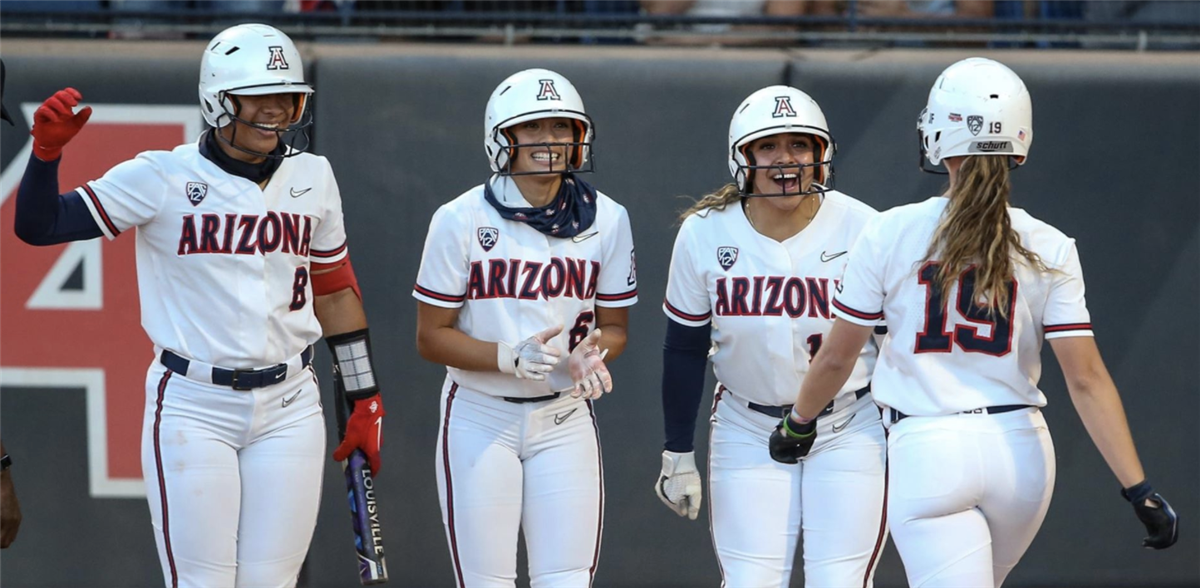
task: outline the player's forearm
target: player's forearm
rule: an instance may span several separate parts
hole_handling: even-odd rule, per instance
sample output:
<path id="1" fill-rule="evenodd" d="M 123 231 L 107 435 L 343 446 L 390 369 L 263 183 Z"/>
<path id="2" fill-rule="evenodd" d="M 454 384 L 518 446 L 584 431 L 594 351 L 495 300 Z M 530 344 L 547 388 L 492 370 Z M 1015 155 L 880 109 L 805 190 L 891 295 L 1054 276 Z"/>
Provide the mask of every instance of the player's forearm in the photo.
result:
<path id="1" fill-rule="evenodd" d="M 37 246 L 51 245 L 99 237 L 103 234 L 78 194 L 73 191 L 60 195 L 58 177 L 59 158 L 47 163 L 31 155 L 18 190 L 14 222 L 15 234 L 25 243 Z"/>
<path id="2" fill-rule="evenodd" d="M 1144 480 L 1145 475 L 1134 445 L 1125 412 L 1117 390 L 1106 371 L 1094 380 L 1086 382 L 1067 383 L 1073 403 L 1094 443 L 1123 487 L 1127 488 Z"/>
<path id="3" fill-rule="evenodd" d="M 812 361 L 809 371 L 804 377 L 794 410 L 798 414 L 807 418 L 815 418 L 836 395 L 849 378 L 857 362 L 859 354 L 873 333 L 873 327 L 859 325 L 840 319 L 836 319 L 833 328 L 827 337 L 825 343 Z"/>
<path id="4" fill-rule="evenodd" d="M 452 327 L 434 327 L 418 330 L 417 345 L 419 354 L 425 359 L 431 362 L 469 371 L 492 372 L 498 371 L 497 358 L 497 343 L 478 340 Z"/>
<path id="5" fill-rule="evenodd" d="M 326 337 L 360 330 L 368 328 L 367 321 L 361 301 L 351 288 L 347 288 L 330 294 L 315 297 L 313 309 Z"/>
<path id="6" fill-rule="evenodd" d="M 627 343 L 627 332 L 624 325 L 609 324 L 607 325 L 597 325 L 601 330 L 601 336 L 597 345 L 600 350 L 608 350 L 605 360 L 606 363 L 610 362 L 621 355 Z"/>

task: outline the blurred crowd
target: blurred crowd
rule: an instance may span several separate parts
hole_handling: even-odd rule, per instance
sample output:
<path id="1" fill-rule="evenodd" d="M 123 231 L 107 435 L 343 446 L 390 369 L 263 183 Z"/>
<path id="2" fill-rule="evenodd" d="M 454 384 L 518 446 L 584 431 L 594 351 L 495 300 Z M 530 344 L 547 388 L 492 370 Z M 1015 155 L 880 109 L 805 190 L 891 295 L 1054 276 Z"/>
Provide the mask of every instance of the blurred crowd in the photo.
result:
<path id="1" fill-rule="evenodd" d="M 528 12 L 578 14 L 617 14 L 692 15 L 722 17 L 767 16 L 845 16 L 851 14 L 864 18 L 1039 18 L 1162 22 L 1196 17 L 1200 3 L 1174 0 L 1127 1 L 1115 0 L 715 0 L 523 0 L 509 1 L 475 0 L 58 0 L 4 0 L 5 11 L 97 11 L 104 10 L 134 12 L 157 11 L 203 11 L 280 13 L 390 11 L 489 12 Z"/>

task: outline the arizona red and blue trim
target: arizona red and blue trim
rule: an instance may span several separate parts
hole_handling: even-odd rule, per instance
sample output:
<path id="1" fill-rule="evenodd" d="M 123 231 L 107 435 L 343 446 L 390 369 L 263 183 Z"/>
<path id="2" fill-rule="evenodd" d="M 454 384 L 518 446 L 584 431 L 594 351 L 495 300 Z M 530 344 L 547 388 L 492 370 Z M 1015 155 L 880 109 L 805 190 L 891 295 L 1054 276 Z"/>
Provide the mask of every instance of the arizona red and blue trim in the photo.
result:
<path id="1" fill-rule="evenodd" d="M 876 313 L 866 313 L 849 307 L 841 303 L 835 298 L 832 303 L 837 310 L 848 315 L 865 320 L 878 320 L 884 317 L 882 310 Z"/>
<path id="2" fill-rule="evenodd" d="M 1049 325 L 1044 326 L 1044 332 L 1049 333 L 1072 331 L 1089 331 L 1093 329 L 1091 323 L 1067 323 L 1069 324 Z"/>
<path id="3" fill-rule="evenodd" d="M 414 284 L 414 291 L 424 296 L 438 300 L 449 302 L 460 303 L 465 301 L 466 297 L 465 293 L 457 296 L 440 293 L 423 287 L 418 284 Z"/>
<path id="4" fill-rule="evenodd" d="M 673 306 L 668 300 L 664 298 L 664 307 L 672 314 L 684 320 L 700 322 L 699 321 L 707 321 L 711 316 L 711 311 L 701 314 L 692 314 L 684 312 Z"/>
<path id="5" fill-rule="evenodd" d="M 465 588 L 465 585 L 457 542 L 453 496 L 449 437 L 450 429 L 451 409 L 458 387 L 457 383 L 453 383 L 447 394 L 445 406 L 445 414 L 442 433 L 442 453 L 445 482 L 447 513 L 447 523 L 449 540 L 458 588 Z"/>
<path id="6" fill-rule="evenodd" d="M 81 186 L 84 189 L 104 224 L 113 237 L 118 236 L 121 231 L 117 229 L 107 212 L 94 192 L 89 185 L 85 183 Z"/>
<path id="7" fill-rule="evenodd" d="M 165 391 L 169 380 L 173 372 L 167 369 L 162 377 L 157 389 L 156 407 L 153 434 L 154 451 L 158 484 L 160 496 L 162 523 L 165 551 L 171 576 L 170 588 L 177 588 L 179 583 L 177 570 L 174 558 L 171 540 L 168 501 L 161 448 L 160 435 L 161 421 Z"/>
<path id="8" fill-rule="evenodd" d="M 637 288 L 624 293 L 616 294 L 605 294 L 597 293 L 595 298 L 599 301 L 613 302 L 616 301 L 628 300 L 637 297 Z"/>
<path id="9" fill-rule="evenodd" d="M 312 258 L 326 259 L 333 258 L 343 253 L 347 248 L 347 243 L 343 242 L 341 245 L 331 250 L 323 250 L 311 249 L 310 254 Z"/>

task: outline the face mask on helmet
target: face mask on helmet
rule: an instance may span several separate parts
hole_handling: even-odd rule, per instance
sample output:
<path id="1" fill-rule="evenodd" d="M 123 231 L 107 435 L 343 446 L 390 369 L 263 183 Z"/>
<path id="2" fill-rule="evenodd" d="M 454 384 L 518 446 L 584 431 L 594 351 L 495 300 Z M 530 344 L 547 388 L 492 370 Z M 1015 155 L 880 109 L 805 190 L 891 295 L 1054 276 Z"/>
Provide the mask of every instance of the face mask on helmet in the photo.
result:
<path id="1" fill-rule="evenodd" d="M 503 175 L 517 175 L 583 173 L 595 171 L 591 151 L 595 134 L 592 119 L 586 114 L 581 97 L 571 82 L 559 74 L 545 69 L 531 69 L 514 74 L 500 84 L 492 94 L 486 107 L 484 145 L 492 170 Z M 517 143 L 517 128 L 521 125 L 532 121 L 562 117 L 571 121 L 571 141 Z M 547 170 L 513 171 L 513 163 L 519 151 L 527 150 L 551 152 L 554 148 L 564 148 L 567 156 L 561 169 L 555 169 L 553 165 Z"/>
<path id="2" fill-rule="evenodd" d="M 743 101 L 732 118 L 729 131 L 729 170 L 743 196 L 770 197 L 821 194 L 832 189 L 834 174 L 832 161 L 836 151 L 836 144 L 829 130 L 824 114 L 814 100 L 802 91 L 788 86 L 770 86 L 754 93 Z M 786 166 L 764 165 L 756 160 L 749 148 L 757 139 L 787 133 L 805 134 L 813 141 L 813 163 L 793 163 Z M 801 181 L 808 169 L 812 169 L 812 181 L 806 188 L 800 180 L 797 190 L 768 194 L 752 194 L 756 174 L 763 173 L 773 177 L 798 168 Z"/>
<path id="3" fill-rule="evenodd" d="M 233 149 L 259 157 L 289 157 L 304 152 L 309 144 L 308 128 L 312 125 L 311 100 L 313 89 L 304 79 L 303 64 L 297 48 L 284 33 L 266 25 L 246 24 L 226 29 L 210 42 L 202 58 L 199 91 L 201 109 L 207 123 L 216 129 L 219 138 Z M 294 110 L 286 128 L 263 126 L 240 117 L 241 107 L 238 96 L 259 96 L 274 94 L 292 94 Z M 276 132 L 286 147 L 281 154 L 256 152 L 237 144 L 237 126 L 233 126 L 233 138 L 227 138 L 218 130 L 236 122 L 257 129 Z"/>
<path id="4" fill-rule="evenodd" d="M 1025 163 L 1032 143 L 1032 108 L 1029 94 L 1022 80 L 1006 66 L 990 59 L 970 58 L 954 64 L 941 73 L 931 89 L 928 100 L 917 121 L 919 168 L 927 173 L 946 174 L 943 165 L 946 158 L 977 155 L 1008 156 L 1011 170 Z"/>

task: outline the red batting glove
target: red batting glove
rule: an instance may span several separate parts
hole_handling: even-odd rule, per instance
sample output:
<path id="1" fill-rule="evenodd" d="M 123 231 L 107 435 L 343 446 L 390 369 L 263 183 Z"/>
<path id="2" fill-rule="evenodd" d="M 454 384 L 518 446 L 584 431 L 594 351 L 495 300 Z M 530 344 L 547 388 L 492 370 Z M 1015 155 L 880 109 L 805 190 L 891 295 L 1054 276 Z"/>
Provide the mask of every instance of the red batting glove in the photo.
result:
<path id="1" fill-rule="evenodd" d="M 34 153 L 40 160 L 48 162 L 60 159 L 63 146 L 71 141 L 89 119 L 92 113 L 91 107 L 86 107 L 74 114 L 72 108 L 78 105 L 83 96 L 73 88 L 67 88 L 57 92 L 43 103 L 34 113 L 34 125 L 31 133 L 34 137 Z"/>
<path id="2" fill-rule="evenodd" d="M 380 394 L 355 401 L 353 410 L 347 422 L 343 440 L 333 453 L 333 460 L 342 461 L 347 459 L 354 449 L 361 449 L 368 459 L 373 474 L 377 475 L 381 465 L 380 455 L 382 427 L 382 418 L 385 414 Z"/>

